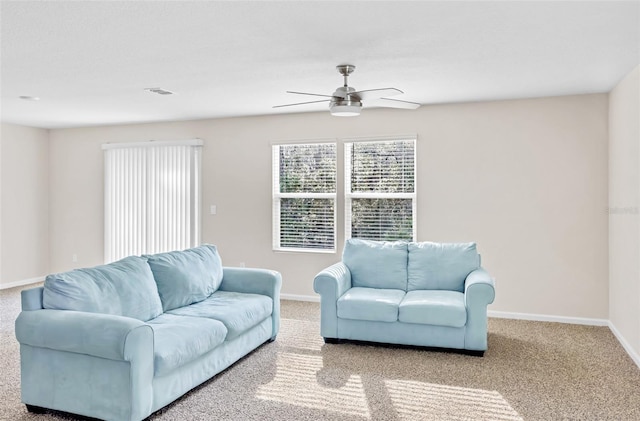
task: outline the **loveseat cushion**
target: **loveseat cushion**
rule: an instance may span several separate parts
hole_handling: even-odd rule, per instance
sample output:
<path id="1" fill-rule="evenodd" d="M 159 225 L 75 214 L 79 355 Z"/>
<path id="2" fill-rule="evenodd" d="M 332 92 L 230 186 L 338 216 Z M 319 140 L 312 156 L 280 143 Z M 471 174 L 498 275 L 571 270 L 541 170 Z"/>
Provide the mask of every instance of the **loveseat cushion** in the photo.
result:
<path id="1" fill-rule="evenodd" d="M 205 300 L 188 306 L 169 311 L 168 313 L 176 315 L 200 317 L 218 320 L 224 324 L 228 331 L 227 340 L 231 340 L 269 317 L 272 313 L 273 305 L 273 301 L 270 297 L 258 294 L 242 293 L 222 291 L 217 291 Z"/>
<path id="2" fill-rule="evenodd" d="M 162 313 L 162 306 L 156 285 L 149 266 L 144 258 L 131 256 L 109 264 L 91 268 L 77 269 L 67 272 L 48 275 L 45 280 L 43 295 L 43 309 L 71 310 L 98 313 L 129 317 L 144 321 L 155 318 Z"/>
<path id="3" fill-rule="evenodd" d="M 356 239 L 348 239 L 345 244 L 342 260 L 351 272 L 352 287 L 358 287 L 407 290 L 407 243 L 402 241 L 391 242 Z"/>
<path id="4" fill-rule="evenodd" d="M 398 307 L 405 295 L 405 290 L 355 287 L 346 291 L 337 301 L 337 314 L 338 318 L 346 319 L 389 322 L 394 322 L 398 320 Z"/>
<path id="5" fill-rule="evenodd" d="M 204 300 L 216 291 L 220 285 L 223 273 L 221 259 L 214 245 L 204 245 L 182 251 L 176 251 L 145 256 L 153 273 L 164 311 L 170 310 Z"/>
<path id="6" fill-rule="evenodd" d="M 427 324 L 431 325 L 455 327 L 461 327 L 465 325 L 467 316 L 464 301 L 464 294 L 456 291 L 434 290 L 418 290 L 407 292 L 403 300 L 399 305 L 399 314 L 398 321 L 406 323 Z"/>
<path id="7" fill-rule="evenodd" d="M 158 317 L 147 322 L 154 332 L 154 375 L 161 376 L 205 354 L 224 342 L 227 332 L 226 326 L 218 321 L 205 318 L 187 317 L 168 314 L 163 314 Z"/>
<path id="8" fill-rule="evenodd" d="M 417 290 L 448 290 L 462 292 L 464 288 L 464 283 L 467 275 L 479 267 L 480 262 L 475 243 L 444 243 L 422 242 L 408 244 L 408 291 Z"/>

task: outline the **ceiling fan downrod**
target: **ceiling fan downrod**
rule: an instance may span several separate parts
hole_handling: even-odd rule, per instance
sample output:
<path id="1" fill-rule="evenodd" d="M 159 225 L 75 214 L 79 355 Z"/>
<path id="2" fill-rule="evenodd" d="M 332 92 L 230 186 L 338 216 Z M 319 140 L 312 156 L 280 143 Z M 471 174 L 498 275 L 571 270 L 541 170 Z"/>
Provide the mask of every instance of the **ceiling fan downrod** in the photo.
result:
<path id="1" fill-rule="evenodd" d="M 336 66 L 337 71 L 344 77 L 344 88 L 348 87 L 348 77 L 355 69 L 355 65 L 345 64 L 344 65 L 340 65 Z"/>

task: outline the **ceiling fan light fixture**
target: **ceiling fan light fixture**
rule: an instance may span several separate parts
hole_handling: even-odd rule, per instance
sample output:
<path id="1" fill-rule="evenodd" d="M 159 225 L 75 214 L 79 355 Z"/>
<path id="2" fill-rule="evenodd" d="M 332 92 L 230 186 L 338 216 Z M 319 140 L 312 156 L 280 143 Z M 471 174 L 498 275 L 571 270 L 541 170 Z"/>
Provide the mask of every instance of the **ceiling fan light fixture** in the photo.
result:
<path id="1" fill-rule="evenodd" d="M 362 107 L 362 103 L 359 101 L 353 101 L 346 99 L 344 100 L 337 100 L 331 101 L 329 108 L 331 115 L 341 117 L 349 117 L 361 115 L 360 114 Z"/>

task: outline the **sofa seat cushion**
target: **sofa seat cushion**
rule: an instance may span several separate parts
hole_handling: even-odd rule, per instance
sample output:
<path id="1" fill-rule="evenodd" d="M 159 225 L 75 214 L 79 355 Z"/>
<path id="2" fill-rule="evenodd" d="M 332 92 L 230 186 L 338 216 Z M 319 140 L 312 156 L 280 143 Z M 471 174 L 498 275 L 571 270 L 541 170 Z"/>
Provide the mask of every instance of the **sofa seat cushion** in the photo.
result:
<path id="1" fill-rule="evenodd" d="M 383 289 L 373 288 L 355 287 L 348 290 L 337 300 L 337 314 L 339 318 L 347 319 L 372 321 L 395 322 L 398 320 L 398 308 L 405 295 L 405 291 L 394 289 Z"/>
<path id="2" fill-rule="evenodd" d="M 426 324 L 439 326 L 460 327 L 465 326 L 467 317 L 464 299 L 464 294 L 456 291 L 434 290 L 417 290 L 407 292 L 399 307 L 399 315 L 398 320 L 405 323 Z"/>
<path id="3" fill-rule="evenodd" d="M 228 331 L 227 340 L 233 339 L 244 332 L 260 323 L 272 314 L 273 304 L 273 300 L 269 297 L 264 295 L 223 291 L 217 291 L 206 300 L 184 307 L 167 312 L 175 315 L 190 316 L 213 319 L 222 322 Z"/>
<path id="4" fill-rule="evenodd" d="M 153 329 L 154 337 L 154 375 L 159 376 L 164 375 L 181 366 L 192 361 L 217 347 L 224 342 L 227 332 L 226 326 L 219 321 L 205 318 L 187 317 L 168 314 L 164 314 L 146 323 Z"/>
<path id="5" fill-rule="evenodd" d="M 43 309 L 71 310 L 114 315 L 134 318 L 144 322 L 162 314 L 162 306 L 154 278 L 149 266 L 144 258 L 131 256 L 112 263 L 91 268 L 77 269 L 63 273 L 53 274 L 46 277 L 43 294 Z"/>

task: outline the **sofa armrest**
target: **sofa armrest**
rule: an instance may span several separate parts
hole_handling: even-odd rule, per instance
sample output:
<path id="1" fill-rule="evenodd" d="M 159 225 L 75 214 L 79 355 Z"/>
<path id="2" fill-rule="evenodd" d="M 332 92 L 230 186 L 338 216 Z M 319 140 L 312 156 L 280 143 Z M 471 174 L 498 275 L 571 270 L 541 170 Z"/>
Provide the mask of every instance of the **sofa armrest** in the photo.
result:
<path id="1" fill-rule="evenodd" d="M 74 311 L 42 309 L 42 310 L 21 312 L 15 323 L 15 332 L 18 342 L 35 347 L 44 348 L 83 354 L 113 360 L 132 361 L 138 358 L 150 358 L 153 365 L 153 332 L 150 326 L 136 319 L 126 317 L 103 314 Z"/>
<path id="2" fill-rule="evenodd" d="M 26 311 L 43 309 L 43 295 L 44 287 L 37 287 L 35 288 L 27 289 L 21 291 L 21 307 L 23 311 Z"/>
<path id="3" fill-rule="evenodd" d="M 351 272 L 343 262 L 339 262 L 323 270 L 316 275 L 314 279 L 314 291 L 320 295 L 321 301 L 321 335 L 325 338 L 337 338 L 337 301 L 347 290 L 351 288 Z"/>
<path id="4" fill-rule="evenodd" d="M 268 296 L 275 300 L 279 298 L 282 281 L 280 273 L 270 270 L 253 268 L 223 267 L 223 275 L 222 282 L 219 289 L 225 291 L 260 294 Z"/>
<path id="5" fill-rule="evenodd" d="M 472 271 L 467 277 L 465 281 L 465 289 L 464 293 L 465 297 L 465 305 L 468 307 L 476 305 L 486 306 L 494 301 L 495 295 L 495 281 L 484 268 L 479 268 L 479 269 Z"/>
<path id="6" fill-rule="evenodd" d="M 223 275 L 222 282 L 219 289 L 223 291 L 249 293 L 265 295 L 271 297 L 273 302 L 272 317 L 273 322 L 271 338 L 274 340 L 279 331 L 280 317 L 280 293 L 282 282 L 282 278 L 280 272 L 265 269 L 251 268 L 227 267 L 223 267 Z"/>

